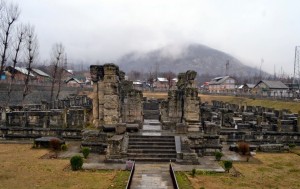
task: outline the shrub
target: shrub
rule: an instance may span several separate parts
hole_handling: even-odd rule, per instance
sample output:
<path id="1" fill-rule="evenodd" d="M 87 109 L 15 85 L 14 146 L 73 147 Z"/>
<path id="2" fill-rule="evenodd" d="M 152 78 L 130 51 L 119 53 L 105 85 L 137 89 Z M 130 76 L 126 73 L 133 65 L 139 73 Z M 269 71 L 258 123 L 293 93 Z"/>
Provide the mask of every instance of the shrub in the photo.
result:
<path id="1" fill-rule="evenodd" d="M 61 147 L 62 152 L 63 151 L 67 151 L 68 148 L 66 144 L 62 144 Z"/>
<path id="2" fill-rule="evenodd" d="M 62 150 L 61 149 L 61 141 L 59 139 L 55 138 L 54 138 L 50 140 L 50 147 L 55 153 L 54 159 L 55 157 L 56 159 L 58 155 L 58 151 Z"/>
<path id="3" fill-rule="evenodd" d="M 241 142 L 239 143 L 238 144 L 238 148 L 239 152 L 243 153 L 241 154 L 244 155 L 249 154 L 250 151 L 249 144 L 245 142 Z"/>
<path id="4" fill-rule="evenodd" d="M 215 153 L 215 159 L 218 161 L 220 161 L 223 155 L 223 153 L 218 151 L 216 152 Z"/>
<path id="5" fill-rule="evenodd" d="M 196 169 L 194 167 L 192 170 L 192 177 L 195 177 L 196 173 Z"/>
<path id="6" fill-rule="evenodd" d="M 87 158 L 90 152 L 90 148 L 86 147 L 83 147 L 82 149 L 82 153 L 85 159 Z"/>
<path id="7" fill-rule="evenodd" d="M 297 144 L 292 143 L 288 144 L 289 148 L 293 149 L 294 147 L 295 149 L 296 145 Z"/>
<path id="8" fill-rule="evenodd" d="M 75 155 L 77 156 L 73 156 L 70 160 L 71 167 L 73 171 L 79 170 L 82 168 L 83 162 L 83 158 L 81 156 Z"/>
<path id="9" fill-rule="evenodd" d="M 232 167 L 232 161 L 224 161 L 223 164 L 226 171 L 229 172 L 229 171 Z"/>
<path id="10" fill-rule="evenodd" d="M 50 146 L 53 151 L 59 151 L 61 148 L 61 143 L 59 139 L 54 138 L 50 140 Z"/>

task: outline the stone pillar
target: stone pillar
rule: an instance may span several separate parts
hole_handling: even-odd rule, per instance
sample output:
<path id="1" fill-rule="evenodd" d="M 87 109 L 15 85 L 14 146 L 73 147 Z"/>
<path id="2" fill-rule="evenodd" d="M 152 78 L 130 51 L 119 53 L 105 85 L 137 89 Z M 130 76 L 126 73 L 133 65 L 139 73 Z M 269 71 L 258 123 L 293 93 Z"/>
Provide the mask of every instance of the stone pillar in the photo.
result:
<path id="1" fill-rule="evenodd" d="M 63 128 L 69 127 L 68 126 L 67 114 L 68 110 L 65 108 L 63 112 Z"/>
<path id="2" fill-rule="evenodd" d="M 300 132 L 300 111 L 298 111 L 298 116 L 297 120 L 298 132 Z"/>
<path id="3" fill-rule="evenodd" d="M 90 68 L 91 79 L 93 83 L 93 97 L 92 95 L 93 103 L 93 125 L 96 127 L 98 127 L 99 121 L 99 109 L 98 104 L 99 106 L 98 95 L 98 83 L 97 83 L 99 80 L 99 66 L 95 65 L 91 65 Z"/>
<path id="4" fill-rule="evenodd" d="M 1 121 L 4 123 L 6 123 L 6 116 L 7 118 L 6 114 L 6 110 L 4 109 L 3 109 L 1 115 Z"/>
<path id="5" fill-rule="evenodd" d="M 262 118 L 261 116 L 257 116 L 257 125 L 260 126 L 261 126 Z"/>
<path id="6" fill-rule="evenodd" d="M 101 127 L 104 123 L 104 101 L 105 103 L 104 94 L 105 86 L 103 81 L 99 80 L 101 81 L 98 81 L 98 92 L 97 96 L 98 100 L 98 113 L 97 111 L 98 115 L 99 125 L 101 125 Z"/>
<path id="7" fill-rule="evenodd" d="M 122 142 L 124 137 L 123 135 L 114 135 L 114 136 L 108 139 L 107 154 L 107 158 L 108 160 L 115 159 L 121 159 L 122 157 L 121 150 L 122 146 Z"/>
<path id="8" fill-rule="evenodd" d="M 281 132 L 282 130 L 282 124 L 281 119 L 278 119 L 277 128 L 277 132 Z"/>
<path id="9" fill-rule="evenodd" d="M 118 78 L 119 72 L 119 67 L 113 64 L 106 64 L 103 66 L 104 72 L 104 80 L 103 78 L 104 86 L 104 99 L 103 116 L 104 124 L 110 125 L 119 123 L 120 119 L 120 107 L 119 86 L 119 76 Z"/>

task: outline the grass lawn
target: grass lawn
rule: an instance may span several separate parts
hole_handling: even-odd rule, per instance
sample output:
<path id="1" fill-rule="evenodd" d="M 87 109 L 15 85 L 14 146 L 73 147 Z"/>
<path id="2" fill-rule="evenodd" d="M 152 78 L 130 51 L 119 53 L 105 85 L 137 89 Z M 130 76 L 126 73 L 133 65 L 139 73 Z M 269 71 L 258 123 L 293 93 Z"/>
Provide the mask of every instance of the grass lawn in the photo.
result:
<path id="1" fill-rule="evenodd" d="M 25 144 L 0 144 L 0 188 L 12 189 L 35 188 L 53 188 L 57 189 L 62 188 L 69 188 L 73 189 L 86 188 L 92 189 L 93 188 L 101 189 L 114 188 L 125 188 L 129 173 L 124 171 L 71 171 L 68 167 L 69 163 L 69 159 L 40 159 L 40 157 L 49 151 L 45 149 L 31 149 L 31 145 Z"/>
<path id="2" fill-rule="evenodd" d="M 300 188 L 300 156 L 292 153 L 258 153 L 255 157 L 263 163 L 248 163 L 244 162 L 238 163 L 234 163 L 234 168 L 242 174 L 238 177 L 234 177 L 233 174 L 228 173 L 216 174 L 198 174 L 193 178 L 190 173 L 185 172 L 179 174 L 184 174 L 184 176 L 181 175 L 182 178 L 187 177 L 188 181 L 186 180 L 182 182 L 178 181 L 181 189 L 197 188 L 215 189 L 224 188 L 222 189 L 242 188 L 280 188 L 284 189 L 286 188 L 293 189 Z"/>
<path id="3" fill-rule="evenodd" d="M 258 106 L 268 107 L 278 109 L 288 109 L 294 113 L 298 113 L 299 110 L 300 112 L 300 102 L 289 102 L 272 100 L 262 99 L 252 99 L 243 97 L 227 96 L 222 96 L 204 95 L 200 94 L 199 97 L 200 97 L 202 102 L 206 102 L 211 103 L 212 100 L 216 100 L 221 101 L 243 105 Z M 159 99 L 157 98 L 162 98 L 166 99 L 167 97 L 167 92 L 144 92 L 143 95 L 145 97 Z"/>

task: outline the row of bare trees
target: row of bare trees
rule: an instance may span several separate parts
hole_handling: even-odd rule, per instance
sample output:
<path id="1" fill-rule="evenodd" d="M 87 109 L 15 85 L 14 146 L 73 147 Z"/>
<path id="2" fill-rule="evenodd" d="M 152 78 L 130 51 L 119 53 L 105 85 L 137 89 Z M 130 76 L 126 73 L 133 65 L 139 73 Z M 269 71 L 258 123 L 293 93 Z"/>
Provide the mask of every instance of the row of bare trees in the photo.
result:
<path id="1" fill-rule="evenodd" d="M 9 65 L 13 68 L 11 72 L 8 90 L 8 99 L 6 102 L 8 106 L 11 100 L 12 88 L 12 84 L 15 79 L 15 68 L 21 64 L 27 68 L 26 75 L 24 81 L 24 87 L 22 97 L 22 105 L 26 97 L 30 92 L 29 84 L 30 84 L 31 71 L 33 67 L 38 61 L 38 47 L 39 49 L 38 41 L 34 26 L 28 24 L 24 24 L 19 21 L 20 14 L 20 10 L 18 4 L 8 3 L 4 0 L 0 0 L 0 63 L 1 61 L 0 70 L 0 80 L 8 79 L 5 73 L 5 68 Z M 56 100 L 59 96 L 62 82 L 63 69 L 65 53 L 65 49 L 61 43 L 59 43 L 54 45 L 51 54 L 50 64 L 52 80 L 51 81 L 51 94 L 50 101 L 54 100 L 54 90 L 56 85 L 58 85 L 57 89 Z"/>

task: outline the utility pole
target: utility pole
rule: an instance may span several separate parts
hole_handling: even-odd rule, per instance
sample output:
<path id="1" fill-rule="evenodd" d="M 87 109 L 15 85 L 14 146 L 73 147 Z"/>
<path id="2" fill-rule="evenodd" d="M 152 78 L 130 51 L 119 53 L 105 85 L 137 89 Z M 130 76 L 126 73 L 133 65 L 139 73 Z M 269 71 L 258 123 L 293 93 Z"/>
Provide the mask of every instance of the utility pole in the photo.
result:
<path id="1" fill-rule="evenodd" d="M 274 74 L 273 79 L 276 80 L 276 65 L 274 63 Z"/>
<path id="2" fill-rule="evenodd" d="M 264 62 L 264 61 L 263 57 L 261 60 L 260 69 L 260 80 L 262 80 L 262 70 L 261 70 L 263 62 Z"/>
<path id="3" fill-rule="evenodd" d="M 300 72 L 300 46 L 296 46 L 295 49 L 294 65 L 294 71 L 293 80 L 293 84 L 298 84 L 298 88 L 299 88 Z"/>
<path id="4" fill-rule="evenodd" d="M 227 60 L 225 68 L 225 76 L 228 76 L 229 66 L 229 60 Z"/>

